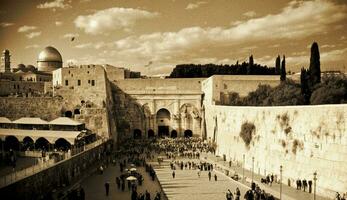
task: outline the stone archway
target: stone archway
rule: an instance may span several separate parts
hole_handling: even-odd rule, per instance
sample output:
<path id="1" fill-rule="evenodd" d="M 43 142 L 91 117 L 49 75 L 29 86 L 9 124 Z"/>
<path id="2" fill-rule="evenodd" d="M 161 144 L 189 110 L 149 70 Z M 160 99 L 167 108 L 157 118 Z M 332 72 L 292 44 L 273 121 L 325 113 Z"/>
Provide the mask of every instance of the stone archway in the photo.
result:
<path id="1" fill-rule="evenodd" d="M 169 132 L 171 124 L 171 115 L 169 111 L 167 109 L 163 108 L 157 111 L 156 117 L 156 121 L 158 128 L 158 136 L 161 137 L 167 137 L 169 136 Z"/>
<path id="2" fill-rule="evenodd" d="M 151 129 L 149 129 L 148 132 L 148 138 L 153 138 L 155 135 L 154 131 Z"/>
<path id="3" fill-rule="evenodd" d="M 171 133 L 171 138 L 177 138 L 177 131 L 176 130 L 172 130 Z"/>
<path id="4" fill-rule="evenodd" d="M 65 117 L 72 118 L 73 113 L 70 111 L 66 111 L 65 113 Z"/>
<path id="5" fill-rule="evenodd" d="M 71 149 L 71 145 L 67 140 L 63 138 L 60 138 L 56 140 L 54 144 L 54 147 L 59 150 L 61 150 L 68 151 L 66 150 Z"/>
<path id="6" fill-rule="evenodd" d="M 193 132 L 192 131 L 188 129 L 189 130 L 185 130 L 184 133 L 184 137 L 187 137 L 188 138 L 193 136 Z"/>
<path id="7" fill-rule="evenodd" d="M 23 142 L 22 147 L 23 150 L 34 150 L 34 141 L 31 137 L 27 136 L 23 138 Z"/>
<path id="8" fill-rule="evenodd" d="M 38 138 L 35 142 L 35 148 L 37 149 L 44 150 L 48 151 L 49 150 L 49 146 L 50 144 L 48 140 L 42 137 Z"/>
<path id="9" fill-rule="evenodd" d="M 139 129 L 134 129 L 133 134 L 133 138 L 136 139 L 141 139 L 142 135 L 142 131 Z"/>
<path id="10" fill-rule="evenodd" d="M 14 136 L 10 135 L 12 136 L 7 136 L 5 139 L 4 143 L 4 147 L 5 151 L 9 151 L 11 149 L 14 151 L 18 151 L 20 146 L 19 140 Z"/>

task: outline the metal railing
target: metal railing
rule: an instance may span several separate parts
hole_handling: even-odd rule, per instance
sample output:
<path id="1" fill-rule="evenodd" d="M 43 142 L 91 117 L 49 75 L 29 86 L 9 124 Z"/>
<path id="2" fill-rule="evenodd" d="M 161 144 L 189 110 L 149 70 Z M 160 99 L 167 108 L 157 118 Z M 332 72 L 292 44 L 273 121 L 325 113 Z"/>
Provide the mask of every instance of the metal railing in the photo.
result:
<path id="1" fill-rule="evenodd" d="M 62 160 L 58 159 L 52 158 L 46 161 L 39 162 L 38 164 L 25 168 L 21 170 L 14 171 L 11 173 L 0 177 L 0 188 L 2 188 L 13 183 L 25 178 L 33 175 L 49 168 L 60 162 L 66 161 L 72 157 L 79 155 L 79 154 L 94 148 L 100 145 L 106 141 L 102 139 L 101 139 L 92 143 L 82 146 L 84 147 L 75 148 L 69 153 L 64 153 L 63 158 Z"/>

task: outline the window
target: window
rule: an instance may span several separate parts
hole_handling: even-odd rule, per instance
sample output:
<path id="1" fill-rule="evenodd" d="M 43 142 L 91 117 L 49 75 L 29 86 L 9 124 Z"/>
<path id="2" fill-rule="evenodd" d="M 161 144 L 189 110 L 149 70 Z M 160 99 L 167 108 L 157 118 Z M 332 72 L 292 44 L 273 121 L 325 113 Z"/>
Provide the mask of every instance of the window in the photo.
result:
<path id="1" fill-rule="evenodd" d="M 95 80 L 92 80 L 91 83 L 92 86 L 95 86 Z"/>
<path id="2" fill-rule="evenodd" d="M 79 87 L 81 84 L 81 80 L 78 80 L 77 83 Z"/>
<path id="3" fill-rule="evenodd" d="M 68 86 L 68 80 L 65 80 L 65 85 Z"/>

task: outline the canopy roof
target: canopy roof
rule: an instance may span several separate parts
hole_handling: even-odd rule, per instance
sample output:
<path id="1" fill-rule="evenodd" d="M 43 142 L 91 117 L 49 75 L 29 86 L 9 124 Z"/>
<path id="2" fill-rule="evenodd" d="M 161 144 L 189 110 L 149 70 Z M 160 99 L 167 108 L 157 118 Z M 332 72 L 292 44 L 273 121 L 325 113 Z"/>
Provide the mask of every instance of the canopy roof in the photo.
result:
<path id="1" fill-rule="evenodd" d="M 43 130 L 32 130 L 12 129 L 4 129 L 0 128 L 0 138 L 3 142 L 7 136 L 12 136 L 16 137 L 19 141 L 24 141 L 22 140 L 26 137 L 30 137 L 34 142 L 39 138 L 43 138 L 47 139 L 50 143 L 54 144 L 56 140 L 62 138 L 66 140 L 71 144 L 73 145 L 75 142 L 75 140 L 80 133 L 81 135 L 81 131 L 63 131 Z"/>
<path id="2" fill-rule="evenodd" d="M 67 117 L 61 117 L 57 118 L 49 122 L 50 125 L 62 125 L 77 126 L 82 124 L 82 123 L 75 121 Z"/>
<path id="3" fill-rule="evenodd" d="M 0 123 L 12 123 L 12 121 L 5 117 L 0 117 Z"/>
<path id="4" fill-rule="evenodd" d="M 19 124 L 26 124 L 41 125 L 47 125 L 48 123 L 48 122 L 39 118 L 32 118 L 25 117 L 21 118 L 12 122 L 12 123 Z"/>

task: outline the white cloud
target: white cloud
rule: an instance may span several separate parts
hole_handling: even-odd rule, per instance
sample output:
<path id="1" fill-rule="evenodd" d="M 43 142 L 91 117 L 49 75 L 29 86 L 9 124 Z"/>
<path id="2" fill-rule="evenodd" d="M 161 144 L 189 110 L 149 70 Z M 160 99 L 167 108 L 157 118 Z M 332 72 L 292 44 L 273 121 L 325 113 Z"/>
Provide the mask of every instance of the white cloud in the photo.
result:
<path id="1" fill-rule="evenodd" d="M 75 48 L 83 49 L 84 48 L 89 48 L 93 47 L 93 44 L 91 43 L 83 43 L 85 44 L 80 44 L 75 46 Z"/>
<path id="2" fill-rule="evenodd" d="M 347 18 L 346 6 L 341 6 L 325 0 L 318 0 L 316 1 L 292 2 L 279 13 L 258 18 L 250 19 L 234 26 L 228 27 L 210 27 L 208 28 L 194 27 L 183 28 L 177 32 L 159 32 L 137 36 L 132 36 L 119 40 L 115 42 L 116 53 L 123 56 L 126 55 L 136 55 L 142 58 L 148 58 L 148 60 L 167 60 L 168 57 L 175 58 L 178 56 L 191 56 L 199 49 L 209 48 L 209 49 L 222 47 L 226 45 L 238 45 L 247 42 L 255 42 L 282 39 L 299 39 L 326 31 L 329 31 L 329 25 Z"/>
<path id="3" fill-rule="evenodd" d="M 13 24 L 15 23 L 3 22 L 1 23 L 0 24 L 1 27 L 7 27 L 15 25 Z"/>
<path id="4" fill-rule="evenodd" d="M 195 3 L 189 3 L 185 9 L 190 10 L 192 10 L 198 8 L 202 5 L 208 3 L 203 1 L 199 1 Z"/>
<path id="5" fill-rule="evenodd" d="M 56 21 L 55 24 L 56 26 L 60 26 L 64 23 L 60 21 Z"/>
<path id="6" fill-rule="evenodd" d="M 40 36 L 42 32 L 41 31 L 39 32 L 33 32 L 26 34 L 26 37 L 30 39 Z"/>
<path id="7" fill-rule="evenodd" d="M 243 13 L 243 16 L 247 17 L 252 18 L 256 16 L 256 12 L 254 11 L 250 11 Z"/>
<path id="8" fill-rule="evenodd" d="M 51 10 L 56 11 L 56 9 L 60 8 L 61 9 L 66 9 L 71 8 L 71 5 L 67 4 L 69 3 L 64 3 L 64 0 L 56 0 L 48 2 L 47 2 L 37 5 L 37 8 L 42 9 L 53 9 Z"/>
<path id="9" fill-rule="evenodd" d="M 98 11 L 93 14 L 84 16 L 79 16 L 74 20 L 75 26 L 79 28 L 84 30 L 88 34 L 98 34 L 105 33 L 116 30 L 128 30 L 135 25 L 136 22 L 141 19 L 147 19 L 155 17 L 159 14 L 158 13 L 154 13 L 143 10 L 130 8 L 122 8 L 114 7 L 107 9 Z"/>
<path id="10" fill-rule="evenodd" d="M 75 33 L 66 33 L 68 34 L 64 34 L 63 37 L 64 38 L 70 38 L 75 37 L 75 38 L 79 37 L 79 34 Z"/>
<path id="11" fill-rule="evenodd" d="M 25 26 L 21 26 L 18 30 L 18 32 L 26 32 L 31 31 L 37 29 L 37 27 L 35 26 L 31 26 L 23 25 Z"/>
<path id="12" fill-rule="evenodd" d="M 31 45 L 28 45 L 24 48 L 28 49 L 32 49 L 31 48 L 35 49 L 41 47 L 39 45 L 35 44 Z"/>

